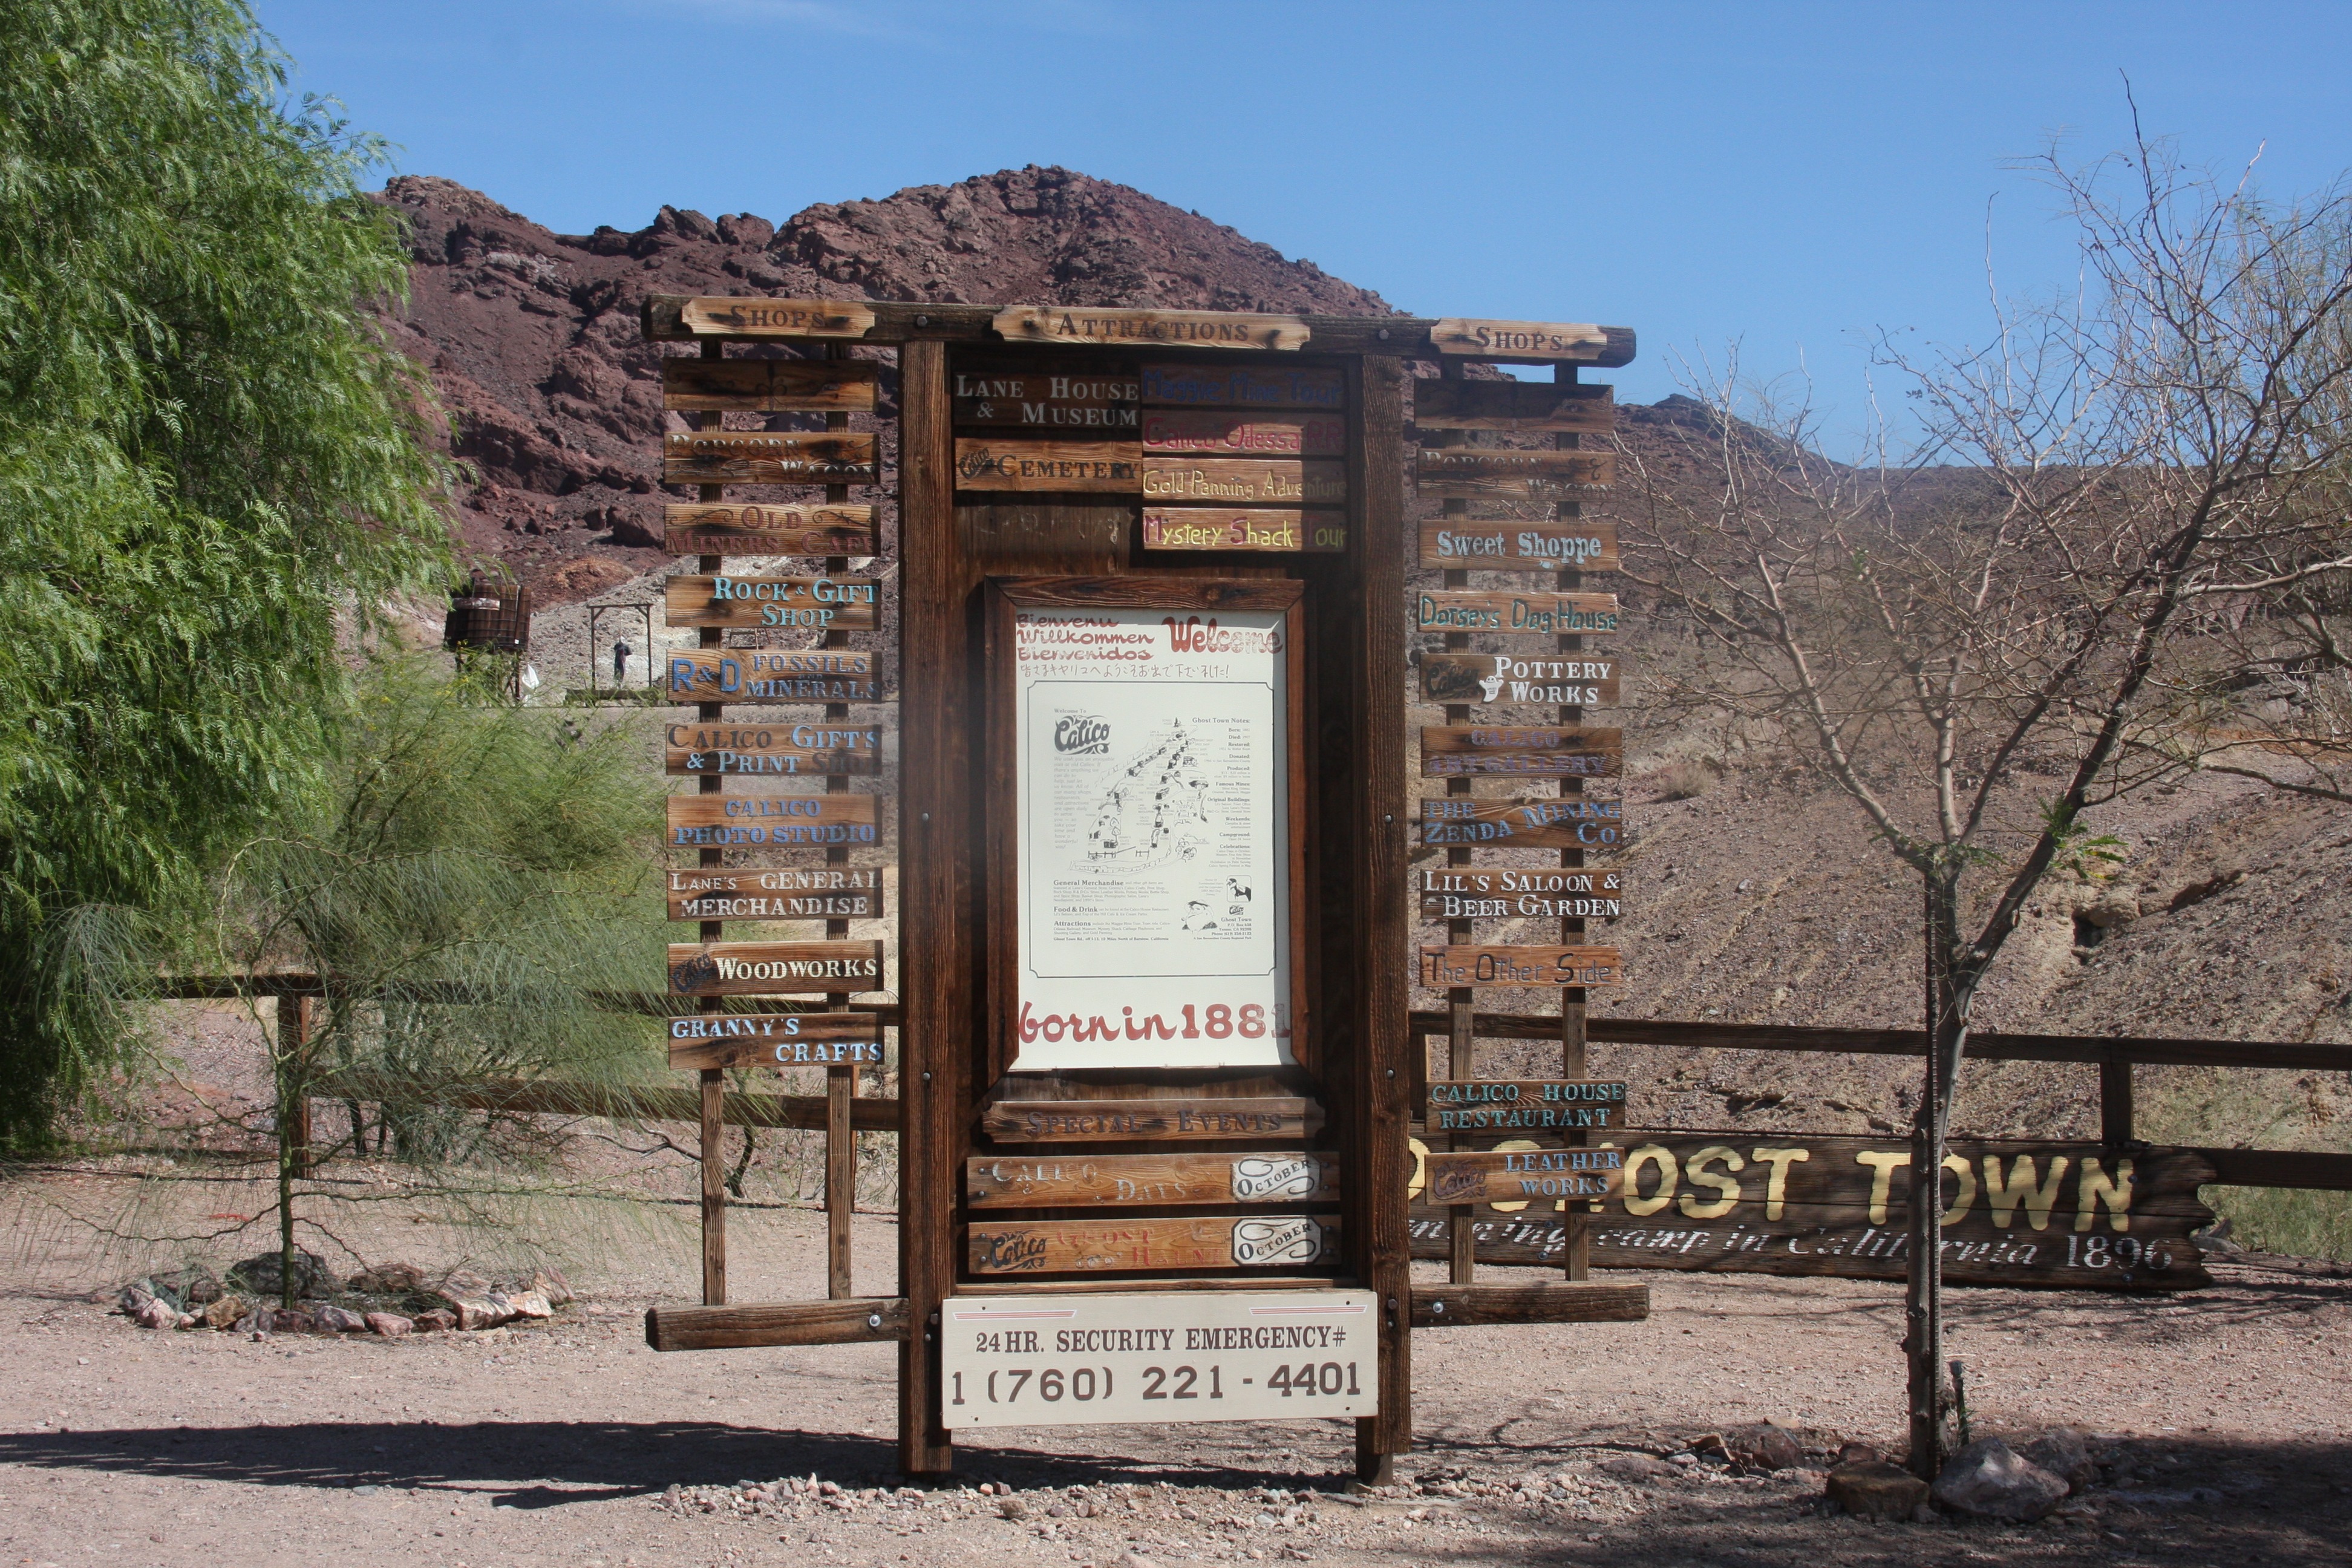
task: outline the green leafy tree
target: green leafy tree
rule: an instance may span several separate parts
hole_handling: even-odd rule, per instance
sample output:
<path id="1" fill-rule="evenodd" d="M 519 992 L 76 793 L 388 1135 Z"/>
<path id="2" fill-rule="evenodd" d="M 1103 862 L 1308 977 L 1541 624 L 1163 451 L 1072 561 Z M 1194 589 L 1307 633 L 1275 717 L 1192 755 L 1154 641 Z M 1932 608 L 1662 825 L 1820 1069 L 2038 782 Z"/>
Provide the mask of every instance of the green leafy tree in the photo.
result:
<path id="1" fill-rule="evenodd" d="M 393 221 L 359 186 L 382 150 L 310 103 L 284 107 L 284 64 L 238 0 L 23 0 L 1 9 L 0 244 L 0 1150 L 39 1147 L 124 1068 L 127 1038 L 108 974 L 152 961 L 159 932 L 184 926 L 222 855 L 286 799 L 316 785 L 350 690 L 339 644 L 367 636 L 379 605 L 446 572 L 438 464 L 420 437 L 432 402 L 417 370 L 384 341 L 376 310 L 406 283 Z"/>

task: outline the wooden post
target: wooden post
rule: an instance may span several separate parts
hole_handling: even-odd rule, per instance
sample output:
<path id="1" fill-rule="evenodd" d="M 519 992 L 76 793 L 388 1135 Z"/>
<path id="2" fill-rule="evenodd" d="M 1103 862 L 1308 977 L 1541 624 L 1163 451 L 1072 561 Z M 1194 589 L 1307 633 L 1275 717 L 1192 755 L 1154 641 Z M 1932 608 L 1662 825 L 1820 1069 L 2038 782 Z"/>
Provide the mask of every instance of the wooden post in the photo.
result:
<path id="1" fill-rule="evenodd" d="M 1361 964 L 1350 1022 L 1357 1047 L 1360 1092 L 1346 1096 L 1346 1128 L 1365 1178 L 1350 1189 L 1345 1246 L 1364 1286 L 1376 1293 L 1381 1314 L 1381 1413 L 1357 1420 L 1357 1474 L 1374 1485 L 1393 1480 L 1395 1456 L 1409 1450 L 1412 1437 L 1410 1243 L 1406 1188 L 1411 1049 L 1423 1048 L 1409 1034 L 1408 952 L 1417 912 L 1407 916 L 1406 780 L 1403 749 L 1395 742 L 1404 728 L 1403 554 L 1406 538 L 1402 483 L 1404 361 L 1381 355 L 1360 360 L 1352 374 L 1353 406 L 1361 411 L 1351 459 L 1350 491 L 1360 497 L 1355 645 L 1348 650 L 1360 752 L 1350 780 L 1357 858 L 1350 879 Z"/>
<path id="2" fill-rule="evenodd" d="M 1570 1079 L 1587 1077 L 1587 993 L 1584 987 L 1570 987 L 1561 993 L 1560 1037 L 1562 1074 Z M 1590 1279 L 1590 1214 L 1584 1206 L 1561 1200 L 1563 1259 L 1567 1279 L 1576 1282 Z M 1559 940 L 1564 944 L 1581 944 L 1587 929 L 1584 918 L 1562 918 Z M 1570 569 L 1559 572 L 1556 585 L 1561 594 L 1581 591 L 1582 573 Z M 1581 725 L 1584 716 L 1581 706 L 1561 706 L 1558 720 L 1563 727 Z M 1579 634 L 1560 634 L 1557 646 L 1564 654 L 1581 651 L 1584 638 Z M 1563 849 L 1559 853 L 1563 868 L 1581 868 L 1587 858 L 1582 849 Z M 1563 521 L 1581 516 L 1580 502 L 1566 500 L 1557 503 L 1556 515 Z M 1573 364 L 1561 364 L 1554 368 L 1554 382 L 1574 384 L 1579 374 Z M 1563 776 L 1559 784 L 1562 795 L 1582 794 L 1583 780 Z M 1558 449 L 1575 449 L 1581 438 L 1572 433 L 1555 436 Z M 1589 1132 L 1572 1131 L 1564 1141 L 1571 1146 L 1589 1143 Z"/>
<path id="3" fill-rule="evenodd" d="M 307 1181 L 314 1173 L 315 1154 L 309 1056 L 311 998 L 300 994 L 282 994 L 276 1000 L 278 1051 L 286 1067 L 276 1077 L 285 1091 L 276 1110 L 287 1129 L 291 1178 Z"/>
<path id="4" fill-rule="evenodd" d="M 2136 1142 L 2133 1065 L 2127 1060 L 2107 1060 L 2099 1064 L 2099 1076 L 2102 1142 L 2113 1147 Z"/>
<path id="5" fill-rule="evenodd" d="M 827 1117 L 825 1136 L 828 1296 L 838 1300 L 854 1295 L 851 1228 L 856 1202 L 856 1151 L 850 1102 L 856 1092 L 857 1069 L 854 1064 L 827 1068 Z M 826 921 L 827 939 L 846 939 L 850 923 L 844 919 Z M 847 430 L 849 415 L 836 412 L 824 416 L 827 431 Z M 850 857 L 846 847 L 831 847 L 826 851 L 827 865 L 846 865 Z M 835 504 L 847 502 L 849 486 L 826 486 L 826 501 Z M 846 647 L 848 634 L 832 629 L 824 637 L 824 647 Z M 830 557 L 824 563 L 828 574 L 846 573 L 849 563 L 847 557 Z M 836 774 L 826 778 L 827 794 L 848 791 L 848 778 Z M 828 720 L 846 720 L 851 712 L 847 704 L 831 704 L 824 710 Z M 845 1009 L 851 999 L 846 992 L 827 994 L 827 1006 Z M 826 345 L 819 352 L 827 359 L 841 357 L 845 352 L 836 345 Z"/>
<path id="6" fill-rule="evenodd" d="M 706 1068 L 699 1073 L 699 1146 L 703 1297 L 705 1305 L 724 1305 L 727 1300 L 725 1222 L 726 1215 L 723 1106 L 724 1075 L 720 1069 Z M 708 920 L 698 924 L 699 938 L 707 942 L 724 939 L 724 922 Z M 699 630 L 698 647 L 715 648 L 723 645 L 723 630 L 708 626 Z M 708 724 L 723 717 L 723 705 L 714 702 L 698 703 L 698 716 Z M 699 416 L 698 428 L 716 430 L 723 427 L 724 413 L 712 409 Z M 699 558 L 700 572 L 715 575 L 724 570 L 724 557 L 705 554 Z M 723 851 L 708 846 L 699 851 L 698 865 L 714 868 L 721 863 Z M 721 500 L 723 486 L 708 484 L 698 487 L 698 499 L 707 503 Z M 699 794 L 719 794 L 722 781 L 715 773 L 699 779 Z M 713 338 L 701 342 L 702 358 L 722 358 L 723 343 Z M 713 996 L 701 999 L 700 1010 L 709 1014 L 722 1010 L 722 999 Z M 649 637 L 646 656 L 650 662 L 655 656 Z"/>
<path id="7" fill-rule="evenodd" d="M 1475 989 L 1456 986 L 1447 992 L 1449 1038 L 1447 1076 L 1456 1080 L 1475 1078 Z M 1449 1282 L 1465 1285 L 1474 1281 L 1475 1258 L 1475 1206 L 1465 1205 L 1448 1207 Z M 1459 919 L 1447 922 L 1448 943 L 1465 944 L 1475 941 L 1475 923 Z M 1447 778 L 1444 790 L 1450 797 L 1472 795 L 1474 783 L 1467 775 Z M 1443 711 L 1447 724 L 1469 722 L 1473 715 L 1468 704 L 1448 704 Z M 1468 572 L 1450 570 L 1443 573 L 1443 585 L 1450 590 L 1469 586 Z M 1468 432 L 1450 429 L 1440 433 L 1436 446 L 1470 445 Z M 1467 633 L 1445 633 L 1443 645 L 1450 651 L 1467 650 L 1471 640 Z M 1467 847 L 1448 848 L 1446 861 L 1449 866 L 1468 866 L 1474 854 Z M 1444 500 L 1441 510 L 1446 518 L 1465 515 L 1469 504 L 1464 499 Z M 1463 361 L 1449 358 L 1441 362 L 1441 374 L 1449 381 L 1462 378 Z M 1457 1140 L 1448 1136 L 1444 1146 L 1452 1148 Z"/>
<path id="8" fill-rule="evenodd" d="M 967 753 L 971 719 L 961 695 L 970 655 L 952 502 L 953 447 L 945 343 L 917 340 L 900 349 L 899 558 L 902 567 L 900 936 L 902 964 L 899 1291 L 908 1303 L 908 1332 L 899 1350 L 899 1465 L 908 1475 L 942 1474 L 952 1468 L 951 1436 L 938 1419 L 940 1312 L 954 1280 L 960 1134 L 973 1041 L 964 903 L 976 874 Z"/>

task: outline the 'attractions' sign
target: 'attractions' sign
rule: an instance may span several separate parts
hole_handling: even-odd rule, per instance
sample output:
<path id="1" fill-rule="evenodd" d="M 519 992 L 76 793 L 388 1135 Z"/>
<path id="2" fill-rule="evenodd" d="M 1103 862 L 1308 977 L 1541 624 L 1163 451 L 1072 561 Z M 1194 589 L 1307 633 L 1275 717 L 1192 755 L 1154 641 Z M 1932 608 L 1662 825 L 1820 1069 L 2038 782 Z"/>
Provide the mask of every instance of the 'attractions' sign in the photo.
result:
<path id="1" fill-rule="evenodd" d="M 1307 342 L 1308 327 L 1304 319 L 1288 315 L 1203 311 L 1090 309 L 1076 307 L 1013 306 L 998 310 L 992 323 L 996 332 L 1006 341 L 1054 344 L 1160 345 L 1249 350 L 1297 351 Z"/>

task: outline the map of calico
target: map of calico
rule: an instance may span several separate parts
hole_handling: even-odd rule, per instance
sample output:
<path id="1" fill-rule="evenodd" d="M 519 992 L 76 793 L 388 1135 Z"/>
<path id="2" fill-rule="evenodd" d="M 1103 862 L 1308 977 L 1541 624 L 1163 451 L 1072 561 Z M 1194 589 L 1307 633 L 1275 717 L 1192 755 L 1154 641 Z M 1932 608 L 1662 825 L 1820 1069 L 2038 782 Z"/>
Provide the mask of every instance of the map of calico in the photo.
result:
<path id="1" fill-rule="evenodd" d="M 1169 735 L 1125 766 L 1098 805 L 1087 854 L 1091 863 L 1134 869 L 1193 859 L 1206 841 L 1208 786 L 1189 737 L 1180 723 Z"/>

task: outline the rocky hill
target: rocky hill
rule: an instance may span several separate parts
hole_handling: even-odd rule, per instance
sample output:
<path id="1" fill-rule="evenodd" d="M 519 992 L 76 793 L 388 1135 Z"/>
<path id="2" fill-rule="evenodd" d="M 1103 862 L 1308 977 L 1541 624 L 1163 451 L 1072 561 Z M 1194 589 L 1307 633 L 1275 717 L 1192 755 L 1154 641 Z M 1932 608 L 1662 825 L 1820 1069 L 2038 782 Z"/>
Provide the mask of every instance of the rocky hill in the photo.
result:
<path id="1" fill-rule="evenodd" d="M 1389 313 L 1381 299 L 1212 221 L 1122 186 L 1062 169 L 1031 167 L 865 201 L 814 205 L 778 224 L 748 213 L 716 217 L 665 206 L 646 228 L 561 236 L 452 181 L 423 175 L 392 179 L 381 198 L 406 221 L 413 295 L 394 323 L 397 342 L 428 369 L 453 418 L 452 446 L 476 479 L 460 500 L 459 541 L 469 553 L 503 559 L 546 605 L 581 599 L 658 565 L 656 486 L 661 413 L 656 347 L 641 340 L 637 306 L 650 293 L 760 293 L 953 302 L 1006 301 L 1355 314 Z"/>

